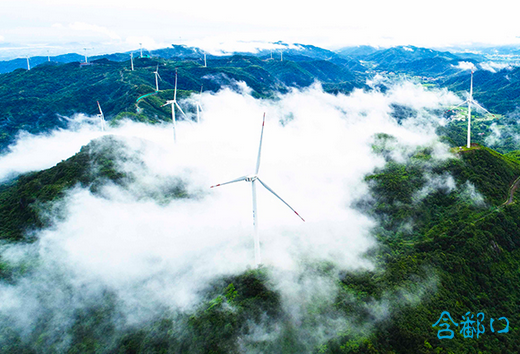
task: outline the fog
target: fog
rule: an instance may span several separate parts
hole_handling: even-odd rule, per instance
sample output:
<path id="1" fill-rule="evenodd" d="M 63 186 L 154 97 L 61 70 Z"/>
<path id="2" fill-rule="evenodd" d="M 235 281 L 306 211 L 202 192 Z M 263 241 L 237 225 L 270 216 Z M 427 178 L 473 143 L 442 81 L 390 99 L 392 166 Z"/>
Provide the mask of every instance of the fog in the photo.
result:
<path id="1" fill-rule="evenodd" d="M 4 244 L 1 248 L 1 258 L 12 264 L 24 264 L 30 269 L 13 283 L 0 283 L 0 319 L 27 336 L 37 327 L 40 316 L 51 313 L 57 328 L 48 340 L 66 349 L 69 338 L 60 334 L 70 325 L 73 312 L 97 301 L 107 289 L 115 295 L 119 317 L 115 326 L 119 328 L 148 321 L 167 310 L 179 313 L 191 313 L 199 306 L 208 284 L 225 276 L 241 274 L 253 265 L 252 214 L 251 189 L 249 183 L 241 182 L 210 189 L 211 185 L 231 180 L 254 172 L 263 114 L 267 114 L 259 177 L 305 218 L 305 223 L 268 191 L 258 186 L 258 208 L 262 258 L 273 289 L 280 293 L 284 310 L 295 325 L 301 325 L 311 313 L 306 309 L 318 303 L 326 307 L 332 303 L 340 290 L 335 280 L 341 272 L 374 269 L 374 265 L 365 253 L 378 246 L 371 232 L 377 223 L 351 205 L 369 194 L 364 176 L 385 165 L 385 159 L 373 152 L 374 135 L 383 132 L 395 137 L 399 148 L 392 151 L 394 160 L 405 162 L 419 146 L 432 147 L 434 161 L 451 157 L 447 147 L 438 141 L 434 131 L 440 119 L 434 109 L 459 101 L 452 93 L 425 89 L 418 85 L 404 82 L 395 85 L 386 92 L 357 90 L 348 95 L 324 93 L 319 84 L 303 90 L 294 90 L 273 100 L 254 99 L 244 89 L 240 92 L 224 89 L 215 94 L 204 93 L 201 100 L 204 111 L 200 125 L 186 120 L 177 123 L 177 142 L 173 144 L 172 124 L 147 125 L 126 120 L 104 132 L 84 119 L 76 118 L 77 127 L 40 136 L 21 134 L 8 153 L 0 158 L 1 181 L 21 173 L 47 168 L 71 156 L 92 139 L 108 134 L 125 145 L 124 154 L 133 158 L 117 161 L 118 169 L 132 177 L 124 186 L 107 182 L 97 194 L 76 185 L 60 201 L 46 205 L 47 216 L 53 221 L 51 227 L 36 232 L 37 241 L 31 244 Z M 312 346 L 322 343 L 349 324 L 349 319 L 333 313 L 326 316 L 321 312 L 317 328 L 300 327 L 299 336 Z M 402 303 L 416 303 L 426 289 L 434 289 L 435 281 L 429 280 L 411 289 L 403 289 L 403 302 L 380 300 L 367 305 L 382 319 Z M 435 188 L 455 188 L 451 176 L 440 176 L 421 191 L 420 199 Z M 277 336 L 261 324 L 256 324 L 243 343 Z M 392 116 L 392 104 L 404 105 L 414 110 L 414 116 L 399 123 Z M 308 271 L 311 264 L 332 263 L 333 273 L 326 275 Z M 176 185 L 183 187 L 190 198 L 171 199 L 171 186 Z"/>

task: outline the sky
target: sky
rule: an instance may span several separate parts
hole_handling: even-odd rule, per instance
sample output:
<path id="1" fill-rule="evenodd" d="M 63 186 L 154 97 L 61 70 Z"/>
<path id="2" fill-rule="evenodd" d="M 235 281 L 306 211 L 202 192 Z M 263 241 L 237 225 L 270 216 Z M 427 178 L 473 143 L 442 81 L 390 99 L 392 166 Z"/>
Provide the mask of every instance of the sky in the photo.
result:
<path id="1" fill-rule="evenodd" d="M 70 48 L 77 50 L 86 47 L 91 54 L 99 54 L 139 48 L 139 43 L 150 49 L 163 48 L 173 43 L 198 46 L 209 51 L 219 48 L 233 49 L 238 43 L 249 42 L 276 42 L 311 44 L 328 49 L 357 45 L 389 46 L 398 45 L 413 45 L 429 47 L 443 47 L 456 45 L 487 44 L 510 44 L 519 42 L 520 26 L 510 1 L 500 0 L 485 5 L 475 2 L 442 0 L 434 2 L 401 0 L 391 1 L 372 0 L 364 1 L 341 1 L 324 0 L 308 5 L 300 3 L 267 0 L 249 5 L 237 0 L 214 1 L 102 0 L 77 1 L 63 0 L 22 0 L 16 1 L 0 0 L 0 58 L 8 56 L 15 52 L 28 55 L 37 51 L 41 54 L 59 54 Z"/>

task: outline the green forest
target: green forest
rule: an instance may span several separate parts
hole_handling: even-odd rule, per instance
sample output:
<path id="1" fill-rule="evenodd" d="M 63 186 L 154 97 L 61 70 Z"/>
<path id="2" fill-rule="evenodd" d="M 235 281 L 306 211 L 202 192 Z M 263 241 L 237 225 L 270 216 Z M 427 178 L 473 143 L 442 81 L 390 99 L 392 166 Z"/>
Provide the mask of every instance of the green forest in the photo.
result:
<path id="1" fill-rule="evenodd" d="M 345 271 L 326 261 L 305 264 L 306 273 L 327 277 L 339 289 L 332 304 L 318 303 L 307 309 L 309 316 L 297 329 L 282 308 L 281 294 L 269 284 L 274 268 L 245 269 L 241 274 L 217 279 L 205 285 L 203 300 L 194 312 L 176 312 L 167 308 L 151 321 L 122 329 L 114 324 L 124 317 L 117 305 L 117 295 L 107 288 L 101 297 L 77 309 L 61 336 L 67 338 L 68 347 L 64 349 L 53 334 L 56 330 L 51 310 L 41 311 L 34 331 L 26 334 L 8 326 L 0 329 L 1 353 L 359 353 L 520 353 L 520 196 L 515 184 L 520 176 L 520 154 L 514 101 L 506 103 L 498 88 L 489 107 L 502 114 L 493 120 L 481 113 L 475 113 L 472 148 L 458 148 L 466 143 L 466 120 L 453 120 L 453 113 L 440 113 L 448 123 L 437 128 L 438 139 L 451 147 L 451 158 L 436 160 L 430 147 L 420 147 L 404 162 L 391 157 L 399 138 L 383 133 L 374 136 L 371 148 L 374 155 L 384 160 L 383 166 L 364 176 L 369 192 L 352 207 L 378 222 L 372 233 L 379 245 L 364 256 L 376 266 L 373 271 Z M 173 97 L 174 79 L 178 73 L 178 95 L 181 100 L 201 90 L 213 92 L 242 80 L 250 87 L 254 98 L 276 100 L 279 93 L 289 92 L 291 87 L 306 88 L 318 80 L 326 93 L 349 93 L 356 88 L 368 90 L 365 80 L 367 75 L 336 62 L 318 59 L 277 61 L 246 55 L 212 58 L 207 68 L 197 61 L 157 57 L 136 59 L 133 72 L 128 61 L 93 60 L 92 65 L 44 63 L 30 70 L 19 69 L 0 75 L 0 150 L 4 155 L 21 130 L 36 134 L 67 127 L 67 118 L 77 113 L 96 115 L 98 100 L 110 125 L 125 117 L 151 124 L 171 120 L 171 108 L 162 104 Z M 126 188 L 135 177 L 121 170 L 117 162 L 135 158 L 118 139 L 108 135 L 87 144 L 76 154 L 45 170 L 22 174 L 0 184 L 0 240 L 3 245 L 21 244 L 28 245 L 38 242 L 34 231 L 54 227 L 46 210 L 62 199 L 73 188 L 81 186 L 97 196 L 102 185 L 109 183 Z M 0 283 L 10 285 L 19 283 L 38 266 L 38 261 L 16 264 L 0 257 Z M 349 319 L 348 329 L 340 328 L 321 343 L 309 340 L 321 317 Z M 174 200 L 195 198 L 180 178 L 171 180 L 166 195 L 149 194 L 145 197 L 164 203 Z M 476 321 L 478 313 L 484 313 L 484 332 L 470 338 L 461 331 L 461 322 L 469 311 Z M 446 310 L 460 326 L 452 326 L 453 339 L 438 339 L 440 327 L 433 326 Z M 406 61 L 393 62 L 394 52 L 362 58 L 379 61 L 381 69 L 406 70 Z M 242 339 L 255 334 L 253 325 L 260 323 L 279 335 L 247 342 Z M 446 74 L 440 85 L 462 92 L 467 85 Z M 453 181 L 453 185 L 425 193 L 431 178 Z M 395 105 L 392 116 L 401 124 L 415 114 Z M 377 316 L 370 309 L 375 303 L 391 306 L 386 316 Z M 438 65 L 457 59 L 446 54 L 430 58 Z M 154 70 L 160 71 L 159 92 L 155 92 Z M 489 138 L 499 130 L 501 138 L 491 144 Z M 504 317 L 508 319 L 508 332 L 497 333 L 506 328 Z M 193 113 L 195 108 L 186 104 L 185 111 Z M 138 102 L 138 97 L 151 94 Z M 480 84 L 486 85 L 482 74 Z"/>

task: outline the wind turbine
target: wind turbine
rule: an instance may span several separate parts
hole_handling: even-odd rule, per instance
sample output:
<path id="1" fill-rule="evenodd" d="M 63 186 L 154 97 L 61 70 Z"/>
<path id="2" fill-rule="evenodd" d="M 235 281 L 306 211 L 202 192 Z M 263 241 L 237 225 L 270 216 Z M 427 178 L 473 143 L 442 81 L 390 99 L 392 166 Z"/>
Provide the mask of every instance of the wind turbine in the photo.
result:
<path id="1" fill-rule="evenodd" d="M 495 117 L 496 116 L 492 114 L 476 102 L 473 98 L 473 75 L 474 71 L 472 69 L 471 73 L 470 88 L 469 96 L 465 101 L 455 107 L 463 105 L 467 103 L 468 107 L 468 116 L 467 121 L 468 119 L 467 140 L 467 148 L 471 148 L 471 105 L 473 105 L 477 108 L 478 108 Z"/>
<path id="2" fill-rule="evenodd" d="M 134 71 L 133 55 L 133 53 L 130 53 L 131 65 L 131 70 Z"/>
<path id="3" fill-rule="evenodd" d="M 105 131 L 105 121 L 103 112 L 100 105 L 99 101 L 97 101 L 98 108 L 100 113 L 99 112 L 98 117 L 100 120 L 101 130 L 104 131 Z"/>
<path id="4" fill-rule="evenodd" d="M 204 52 L 204 67 L 207 67 L 206 52 Z"/>
<path id="5" fill-rule="evenodd" d="M 27 61 L 27 70 L 30 70 L 31 69 L 30 66 L 29 56 L 26 57 Z"/>
<path id="6" fill-rule="evenodd" d="M 85 54 L 84 53 L 85 59 L 85 63 L 88 63 L 87 50 L 87 48 L 84 48 Z"/>
<path id="7" fill-rule="evenodd" d="M 265 122 L 265 113 L 264 113 L 262 126 L 260 140 L 258 155 L 256 165 L 255 173 L 251 175 L 240 177 L 231 181 L 215 185 L 210 187 L 211 188 L 242 181 L 251 182 L 252 186 L 253 215 L 253 230 L 254 246 L 255 262 L 257 269 L 261 264 L 260 245 L 258 231 L 257 199 L 256 190 L 256 181 L 257 181 L 270 192 L 276 196 L 279 199 L 295 213 L 303 221 L 305 221 L 294 209 L 277 194 L 261 180 L 258 176 L 259 169 L 260 165 L 260 161 L 262 144 L 263 133 Z"/>
<path id="8" fill-rule="evenodd" d="M 160 106 L 163 107 L 169 104 L 171 104 L 172 114 L 173 132 L 174 136 L 174 142 L 176 142 L 176 124 L 175 107 L 175 105 L 186 118 L 186 114 L 185 114 L 182 109 L 177 102 L 176 98 L 177 84 L 177 71 L 176 69 L 175 76 L 174 96 L 174 100 L 168 100 L 164 105 Z"/>
<path id="9" fill-rule="evenodd" d="M 142 43 L 138 43 L 140 44 L 140 58 L 143 58 L 143 52 Z"/>
<path id="10" fill-rule="evenodd" d="M 154 72 L 155 76 L 156 90 L 157 93 L 159 91 L 158 82 L 159 79 L 163 80 L 162 79 L 159 74 L 158 71 L 158 66 L 157 64 L 156 71 Z"/>

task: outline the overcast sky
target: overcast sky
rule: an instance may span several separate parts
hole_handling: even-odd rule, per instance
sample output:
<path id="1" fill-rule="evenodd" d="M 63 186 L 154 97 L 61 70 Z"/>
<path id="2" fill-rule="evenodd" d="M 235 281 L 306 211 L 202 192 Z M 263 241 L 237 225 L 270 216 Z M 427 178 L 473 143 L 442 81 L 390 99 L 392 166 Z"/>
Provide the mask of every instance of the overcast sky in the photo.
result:
<path id="1" fill-rule="evenodd" d="M 219 1 L 97 0 L 76 1 L 64 0 L 0 0 L 0 52 L 9 52 L 13 46 L 44 47 L 53 54 L 71 46 L 70 42 L 76 42 L 78 47 L 87 46 L 92 53 L 136 49 L 141 42 L 150 49 L 167 46 L 173 43 L 201 46 L 211 50 L 220 46 L 232 49 L 231 44 L 240 41 L 283 41 L 289 43 L 311 44 L 330 49 L 363 44 L 386 46 L 406 44 L 431 47 L 476 43 L 499 44 L 518 43 L 520 34 L 520 22 L 510 0 L 496 0 L 483 7 L 479 2 L 441 0 L 435 1 L 382 0 L 346 1 L 319 0 L 308 3 L 267 0 L 251 2 L 234 0 Z"/>

